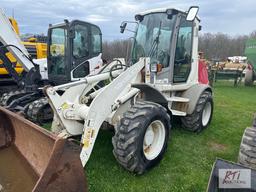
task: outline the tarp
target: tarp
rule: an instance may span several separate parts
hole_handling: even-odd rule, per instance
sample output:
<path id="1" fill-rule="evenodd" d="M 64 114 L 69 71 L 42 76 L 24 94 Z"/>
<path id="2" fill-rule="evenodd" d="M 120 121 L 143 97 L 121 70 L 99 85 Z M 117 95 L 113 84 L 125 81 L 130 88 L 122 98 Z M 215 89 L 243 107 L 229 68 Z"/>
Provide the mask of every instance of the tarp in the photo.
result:
<path id="1" fill-rule="evenodd" d="M 247 55 L 248 60 L 254 67 L 255 69 L 256 67 L 256 39 L 248 39 L 246 43 L 245 54 L 246 57 Z"/>

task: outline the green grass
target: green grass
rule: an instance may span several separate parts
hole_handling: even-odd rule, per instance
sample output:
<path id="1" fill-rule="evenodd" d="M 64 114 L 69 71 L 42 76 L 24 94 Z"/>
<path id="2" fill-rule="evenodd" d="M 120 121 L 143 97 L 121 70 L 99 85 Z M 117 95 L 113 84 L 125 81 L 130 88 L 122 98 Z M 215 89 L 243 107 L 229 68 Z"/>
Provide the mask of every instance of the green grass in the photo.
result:
<path id="1" fill-rule="evenodd" d="M 213 117 L 211 125 L 205 130 L 199 134 L 188 132 L 182 129 L 179 124 L 175 125 L 172 130 L 167 152 L 160 164 L 142 176 L 137 176 L 128 172 L 119 165 L 112 154 L 112 148 L 111 139 L 113 133 L 106 131 L 100 131 L 92 154 L 86 166 L 86 171 L 89 184 L 89 188 L 91 192 L 106 191 L 151 191 L 179 191 L 198 192 L 206 190 L 208 181 L 213 163 L 217 157 L 236 162 L 238 154 L 241 139 L 243 132 L 246 127 L 251 125 L 253 114 L 256 110 L 256 87 L 246 87 L 242 86 L 234 87 L 232 82 L 218 82 L 214 88 L 214 101 L 215 105 Z"/>

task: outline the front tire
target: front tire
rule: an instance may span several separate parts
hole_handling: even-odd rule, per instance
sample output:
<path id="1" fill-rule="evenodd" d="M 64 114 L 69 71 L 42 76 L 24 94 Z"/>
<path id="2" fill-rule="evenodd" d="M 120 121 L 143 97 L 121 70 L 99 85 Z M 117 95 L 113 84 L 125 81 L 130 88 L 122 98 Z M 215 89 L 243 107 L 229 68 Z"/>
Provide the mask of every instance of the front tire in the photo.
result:
<path id="1" fill-rule="evenodd" d="M 134 173 L 138 174 L 142 174 L 159 163 L 163 157 L 164 153 L 166 152 L 169 135 L 170 125 L 170 118 L 165 108 L 158 104 L 150 102 L 138 102 L 127 111 L 117 127 L 115 135 L 112 139 L 113 147 L 113 153 L 119 163 L 126 169 Z"/>
<path id="2" fill-rule="evenodd" d="M 200 132 L 207 127 L 210 123 L 212 118 L 213 108 L 213 104 L 212 93 L 208 91 L 204 91 L 199 98 L 195 108 L 194 112 L 191 114 L 181 118 L 182 124 L 182 126 L 186 129 L 190 131 L 196 132 Z"/>

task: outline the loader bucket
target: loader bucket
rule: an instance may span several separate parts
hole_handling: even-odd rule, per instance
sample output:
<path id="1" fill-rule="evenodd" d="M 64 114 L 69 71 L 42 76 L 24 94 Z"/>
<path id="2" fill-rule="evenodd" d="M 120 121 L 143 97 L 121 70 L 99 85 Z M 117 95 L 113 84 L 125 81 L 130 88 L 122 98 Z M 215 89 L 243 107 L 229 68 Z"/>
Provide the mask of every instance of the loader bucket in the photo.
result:
<path id="1" fill-rule="evenodd" d="M 240 191 L 247 192 L 255 192 L 256 190 L 256 170 L 248 168 L 248 167 L 235 163 L 220 159 L 216 159 L 212 169 L 211 175 L 209 179 L 208 185 L 207 192 L 242 192 Z M 234 188 L 227 188 L 227 186 L 221 186 L 220 187 L 219 182 L 223 182 L 224 177 L 225 179 L 225 183 L 232 183 L 232 185 L 228 185 Z M 225 169 L 224 172 L 225 174 L 227 171 L 231 171 L 227 174 L 229 175 L 223 174 L 222 175 L 223 172 L 219 174 L 219 171 Z M 250 187 L 246 188 L 247 186 L 245 185 L 249 184 L 250 182 Z M 243 184 L 239 186 L 237 184 Z M 245 170 L 246 171 L 241 171 L 241 170 Z M 247 171 L 250 170 L 250 172 Z"/>
<path id="2" fill-rule="evenodd" d="M 83 167 L 80 158 L 81 147 L 73 142 L 71 139 L 66 139 L 58 137 L 25 119 L 19 115 L 9 111 L 4 108 L 0 107 L 0 192 L 15 192 L 28 191 L 37 192 L 83 192 L 87 191 L 87 184 Z"/>

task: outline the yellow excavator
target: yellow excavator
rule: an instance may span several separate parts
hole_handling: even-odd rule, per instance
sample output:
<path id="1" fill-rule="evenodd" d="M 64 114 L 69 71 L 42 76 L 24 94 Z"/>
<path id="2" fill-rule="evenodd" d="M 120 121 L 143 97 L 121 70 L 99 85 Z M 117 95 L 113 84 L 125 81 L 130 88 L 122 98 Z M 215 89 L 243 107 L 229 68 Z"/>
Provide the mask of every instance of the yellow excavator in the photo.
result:
<path id="1" fill-rule="evenodd" d="M 22 42 L 28 51 L 32 58 L 33 59 L 39 59 L 46 58 L 47 56 L 47 44 L 44 42 L 39 42 L 36 37 L 32 37 Z M 9 86 L 14 84 L 15 84 L 8 72 L 3 65 L 3 61 L 1 59 L 0 62 L 0 84 L 1 88 L 0 92 L 7 89 L 9 87 L 9 88 L 14 86 Z M 18 63 L 14 56 L 10 53 L 7 53 L 7 56 L 11 62 L 12 62 L 15 69 L 18 74 L 21 74 L 23 71 L 22 65 Z M 13 18 L 9 18 L 9 20 L 15 31 L 19 36 L 20 34 L 19 29 L 17 21 Z M 0 41 L 0 45 L 1 47 L 1 43 Z"/>

